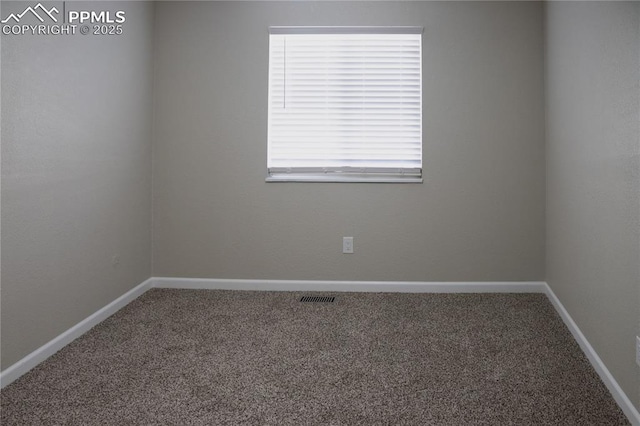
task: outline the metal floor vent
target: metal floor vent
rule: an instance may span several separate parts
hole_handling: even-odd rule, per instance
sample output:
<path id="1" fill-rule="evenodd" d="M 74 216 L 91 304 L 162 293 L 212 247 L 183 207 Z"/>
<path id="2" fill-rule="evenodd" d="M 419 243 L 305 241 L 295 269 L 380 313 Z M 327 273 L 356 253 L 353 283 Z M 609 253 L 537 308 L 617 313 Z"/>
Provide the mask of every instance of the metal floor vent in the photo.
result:
<path id="1" fill-rule="evenodd" d="M 333 303 L 335 299 L 335 297 L 322 296 L 303 296 L 300 300 L 300 302 L 324 303 Z"/>

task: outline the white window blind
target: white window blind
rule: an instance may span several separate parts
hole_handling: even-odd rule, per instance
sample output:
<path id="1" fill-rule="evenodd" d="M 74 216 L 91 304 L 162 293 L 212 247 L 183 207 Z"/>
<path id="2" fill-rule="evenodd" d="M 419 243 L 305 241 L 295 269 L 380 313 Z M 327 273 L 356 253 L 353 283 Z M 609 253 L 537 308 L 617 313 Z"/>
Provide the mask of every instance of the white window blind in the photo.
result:
<path id="1" fill-rule="evenodd" d="M 422 164 L 422 126 L 421 27 L 346 28 L 334 27 L 271 27 L 269 49 L 268 180 L 353 181 L 421 182 Z"/>

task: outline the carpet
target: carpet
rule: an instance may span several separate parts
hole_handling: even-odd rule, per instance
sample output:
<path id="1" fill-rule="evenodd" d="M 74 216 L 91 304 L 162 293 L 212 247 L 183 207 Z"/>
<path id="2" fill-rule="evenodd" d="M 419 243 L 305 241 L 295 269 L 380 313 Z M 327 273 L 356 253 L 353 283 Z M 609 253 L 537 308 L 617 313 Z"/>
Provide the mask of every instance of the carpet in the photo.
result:
<path id="1" fill-rule="evenodd" d="M 629 423 L 547 299 L 543 294 L 446 294 L 334 293 L 335 303 L 300 303 L 300 297 L 314 293 L 152 289 L 0 392 L 2 425 L 109 425 L 242 425 L 482 425 L 527 424 L 550 425 L 621 425 Z"/>

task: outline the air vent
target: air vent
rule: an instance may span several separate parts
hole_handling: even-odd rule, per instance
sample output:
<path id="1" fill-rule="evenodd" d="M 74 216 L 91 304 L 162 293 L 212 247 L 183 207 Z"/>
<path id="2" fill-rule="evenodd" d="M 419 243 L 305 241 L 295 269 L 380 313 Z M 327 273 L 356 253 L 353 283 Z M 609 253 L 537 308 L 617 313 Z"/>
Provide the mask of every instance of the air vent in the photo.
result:
<path id="1" fill-rule="evenodd" d="M 303 296 L 300 300 L 300 302 L 319 303 L 333 303 L 335 299 L 335 297 L 320 296 Z"/>

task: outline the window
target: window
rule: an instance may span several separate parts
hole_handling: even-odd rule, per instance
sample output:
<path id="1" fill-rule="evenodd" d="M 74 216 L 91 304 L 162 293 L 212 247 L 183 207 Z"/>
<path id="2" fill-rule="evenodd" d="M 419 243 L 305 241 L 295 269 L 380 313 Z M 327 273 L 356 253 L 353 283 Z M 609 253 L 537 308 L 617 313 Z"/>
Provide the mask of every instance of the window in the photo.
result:
<path id="1" fill-rule="evenodd" d="M 422 126 L 421 27 L 271 27 L 269 47 L 268 181 L 399 182 L 422 182 Z"/>

